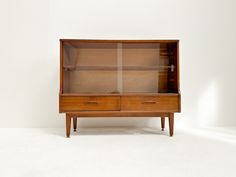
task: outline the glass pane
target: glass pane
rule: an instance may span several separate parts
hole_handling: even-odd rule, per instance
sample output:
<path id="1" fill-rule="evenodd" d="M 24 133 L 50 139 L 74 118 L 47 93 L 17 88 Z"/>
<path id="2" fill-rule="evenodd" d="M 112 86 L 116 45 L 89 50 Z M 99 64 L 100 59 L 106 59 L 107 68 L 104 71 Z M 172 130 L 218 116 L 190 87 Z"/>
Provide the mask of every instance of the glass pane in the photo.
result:
<path id="1" fill-rule="evenodd" d="M 158 91 L 158 71 L 148 71 L 130 70 L 124 70 L 123 73 L 123 92 L 140 92 L 157 93 Z"/>
<path id="2" fill-rule="evenodd" d="M 123 72 L 122 76 L 123 82 L 123 93 L 129 92 L 154 93 L 177 93 L 177 44 L 175 43 L 123 43 L 122 47 L 122 66 Z"/>
<path id="3" fill-rule="evenodd" d="M 153 67 L 158 66 L 159 62 L 160 54 L 160 44 L 158 43 L 123 43 L 123 66 L 128 66 L 147 67 Z"/>
<path id="4" fill-rule="evenodd" d="M 123 72 L 123 92 L 134 92 L 155 93 L 159 92 L 159 84 L 160 66 L 164 65 L 163 61 L 160 60 L 160 44 L 158 43 L 124 43 L 123 46 Z"/>
<path id="5" fill-rule="evenodd" d="M 64 78 L 64 92 L 69 93 L 110 93 L 117 92 L 117 44 L 113 43 L 96 43 L 80 42 L 77 41 L 64 44 L 63 56 Z"/>

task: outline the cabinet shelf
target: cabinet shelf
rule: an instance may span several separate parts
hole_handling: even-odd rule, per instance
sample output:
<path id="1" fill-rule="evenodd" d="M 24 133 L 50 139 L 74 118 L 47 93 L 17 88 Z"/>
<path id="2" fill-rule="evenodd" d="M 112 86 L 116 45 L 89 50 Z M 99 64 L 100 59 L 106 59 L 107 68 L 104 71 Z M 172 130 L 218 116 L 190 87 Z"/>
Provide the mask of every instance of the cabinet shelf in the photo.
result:
<path id="1" fill-rule="evenodd" d="M 167 66 L 123 66 L 119 67 L 115 66 L 65 66 L 62 68 L 66 71 L 70 71 L 79 70 L 83 71 L 86 70 L 90 70 L 94 71 L 99 70 L 109 71 L 116 70 L 129 70 L 138 71 L 159 70 L 165 70 L 169 69 L 174 70 L 175 66 L 174 65 L 171 65 Z"/>

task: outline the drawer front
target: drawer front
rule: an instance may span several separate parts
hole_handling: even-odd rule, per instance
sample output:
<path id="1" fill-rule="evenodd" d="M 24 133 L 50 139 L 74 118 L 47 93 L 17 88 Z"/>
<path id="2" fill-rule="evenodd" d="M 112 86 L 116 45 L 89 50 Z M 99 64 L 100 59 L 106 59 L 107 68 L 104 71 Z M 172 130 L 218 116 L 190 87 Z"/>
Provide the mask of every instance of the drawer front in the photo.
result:
<path id="1" fill-rule="evenodd" d="M 110 97 L 92 96 L 62 96 L 61 99 L 61 112 L 65 112 L 88 111 L 95 111 L 114 110 L 120 110 L 120 97 Z"/>
<path id="2" fill-rule="evenodd" d="M 121 98 L 121 110 L 125 110 L 136 111 L 134 110 L 141 111 L 148 111 L 167 112 L 179 112 L 179 97 L 178 95 L 176 96 L 125 96 Z"/>

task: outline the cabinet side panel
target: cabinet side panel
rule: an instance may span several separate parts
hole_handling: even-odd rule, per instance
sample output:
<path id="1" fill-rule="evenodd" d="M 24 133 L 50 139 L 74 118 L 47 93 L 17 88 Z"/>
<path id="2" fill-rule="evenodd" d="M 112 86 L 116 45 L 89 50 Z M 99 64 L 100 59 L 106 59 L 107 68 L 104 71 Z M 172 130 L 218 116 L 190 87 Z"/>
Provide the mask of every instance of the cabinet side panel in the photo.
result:
<path id="1" fill-rule="evenodd" d="M 168 89 L 170 93 L 178 93 L 178 65 L 177 48 L 177 43 L 172 43 L 167 45 L 168 49 L 169 65 L 171 66 L 168 70 Z"/>
<path id="2" fill-rule="evenodd" d="M 177 85 L 178 91 L 180 94 L 180 70 L 179 72 L 180 67 L 179 54 L 179 40 L 177 43 L 176 53 L 177 59 Z"/>
<path id="3" fill-rule="evenodd" d="M 60 93 L 63 93 L 63 72 L 62 74 L 63 70 L 63 57 L 62 59 L 63 55 L 63 45 L 62 47 L 63 43 L 64 42 L 60 41 Z"/>

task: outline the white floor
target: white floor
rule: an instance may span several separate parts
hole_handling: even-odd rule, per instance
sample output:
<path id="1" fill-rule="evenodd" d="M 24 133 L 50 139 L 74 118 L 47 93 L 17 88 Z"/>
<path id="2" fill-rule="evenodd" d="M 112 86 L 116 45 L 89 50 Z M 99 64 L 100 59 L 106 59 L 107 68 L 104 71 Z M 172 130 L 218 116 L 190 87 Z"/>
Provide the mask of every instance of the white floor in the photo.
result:
<path id="1" fill-rule="evenodd" d="M 236 129 L 187 129 L 183 130 L 177 129 L 173 138 L 168 136 L 168 131 L 164 132 L 153 129 L 105 128 L 95 129 L 81 129 L 79 135 L 77 132 L 69 138 L 64 138 L 64 129 L 0 129 L 0 177 L 73 177 L 77 176 L 84 177 L 181 177 L 236 177 Z"/>

